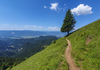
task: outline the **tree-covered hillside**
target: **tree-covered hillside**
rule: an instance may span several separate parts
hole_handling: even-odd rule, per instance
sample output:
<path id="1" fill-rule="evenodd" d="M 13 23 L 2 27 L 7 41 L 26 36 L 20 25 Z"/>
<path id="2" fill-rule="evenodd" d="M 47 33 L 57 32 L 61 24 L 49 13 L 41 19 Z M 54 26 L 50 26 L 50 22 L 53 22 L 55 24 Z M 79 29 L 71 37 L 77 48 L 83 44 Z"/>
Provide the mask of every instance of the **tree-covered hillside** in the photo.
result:
<path id="1" fill-rule="evenodd" d="M 21 58 L 14 58 L 4 57 L 0 57 L 0 70 L 6 70 L 8 67 L 9 69 L 12 68 L 14 66 L 15 66 L 25 60 Z"/>
<path id="2" fill-rule="evenodd" d="M 41 36 L 38 38 L 30 39 L 28 42 L 21 46 L 20 50 L 19 51 L 16 55 L 13 56 L 16 57 L 25 57 L 23 58 L 28 57 L 29 57 L 37 53 L 38 52 L 39 52 L 44 49 L 53 42 L 53 41 L 59 39 L 57 37 L 53 36 Z"/>
<path id="3" fill-rule="evenodd" d="M 22 38 L 16 39 L 7 39 L 3 42 L 4 41 L 0 41 L 0 56 L 5 57 L 29 57 L 38 52 L 46 48 L 43 47 L 51 44 L 53 40 L 57 40 L 58 38 L 55 36 L 39 36 L 41 37 L 29 38 L 25 38 L 27 39 Z"/>
<path id="4" fill-rule="evenodd" d="M 13 39 L 5 42 L 9 42 L 8 43 L 9 45 L 8 46 L 12 45 L 14 47 L 12 48 L 17 48 L 16 49 L 16 51 L 18 47 L 18 52 L 14 52 L 15 50 L 15 49 L 14 50 L 6 46 L 5 50 L 5 51 L 0 52 L 0 56 L 4 56 L 2 57 L 0 57 L 0 70 L 7 70 L 5 69 L 10 68 L 8 70 L 14 66 L 15 66 L 21 62 L 25 60 L 24 59 L 29 57 L 37 53 L 38 52 L 39 52 L 47 47 L 47 45 L 49 45 L 54 41 L 58 39 L 57 37 L 53 36 L 40 36 L 40 37 L 28 39 L 15 39 L 13 41 Z M 1 44 L 2 42 L 1 46 L 4 42 L 2 41 L 0 41 Z M 7 51 L 6 49 L 10 50 L 12 51 Z M 18 46 L 19 44 L 23 46 Z M 13 58 L 11 58 L 12 55 Z M 4 44 L 6 45 L 6 43 Z"/>

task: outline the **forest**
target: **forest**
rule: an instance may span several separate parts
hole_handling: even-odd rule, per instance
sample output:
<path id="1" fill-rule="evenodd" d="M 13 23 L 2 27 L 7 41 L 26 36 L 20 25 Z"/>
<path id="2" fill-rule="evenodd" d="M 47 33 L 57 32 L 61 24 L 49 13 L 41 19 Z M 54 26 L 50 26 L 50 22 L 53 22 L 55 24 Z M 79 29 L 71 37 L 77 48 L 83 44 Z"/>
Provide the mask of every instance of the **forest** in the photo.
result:
<path id="1" fill-rule="evenodd" d="M 14 66 L 15 66 L 29 57 L 45 49 L 45 48 L 56 40 L 59 39 L 55 36 L 38 36 L 40 37 L 31 38 L 23 39 L 25 38 L 15 39 L 5 39 L 0 41 L 0 46 L 1 44 L 0 49 L 1 47 L 0 54 L 0 70 L 6 70 L 8 67 L 9 69 L 12 68 Z"/>

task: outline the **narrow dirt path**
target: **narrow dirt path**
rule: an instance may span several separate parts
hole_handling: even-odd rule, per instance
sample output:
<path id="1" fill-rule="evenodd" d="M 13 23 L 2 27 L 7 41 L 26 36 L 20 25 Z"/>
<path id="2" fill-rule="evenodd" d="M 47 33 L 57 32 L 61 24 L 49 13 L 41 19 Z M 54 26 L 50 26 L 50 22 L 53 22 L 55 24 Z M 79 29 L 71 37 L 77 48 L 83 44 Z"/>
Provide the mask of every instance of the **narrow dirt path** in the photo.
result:
<path id="1" fill-rule="evenodd" d="M 72 59 L 71 52 L 71 48 L 72 46 L 70 41 L 66 38 L 66 39 L 68 43 L 68 45 L 65 52 L 65 57 L 69 66 L 69 70 L 79 70 L 79 69 L 76 65 L 73 58 Z"/>

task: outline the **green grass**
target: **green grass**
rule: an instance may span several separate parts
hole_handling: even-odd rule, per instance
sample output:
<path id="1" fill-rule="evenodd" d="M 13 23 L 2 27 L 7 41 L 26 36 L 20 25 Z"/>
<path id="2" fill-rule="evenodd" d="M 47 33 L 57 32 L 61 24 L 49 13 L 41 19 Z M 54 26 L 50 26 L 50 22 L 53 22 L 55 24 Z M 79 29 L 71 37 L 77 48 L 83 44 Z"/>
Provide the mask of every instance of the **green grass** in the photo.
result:
<path id="1" fill-rule="evenodd" d="M 79 67 L 83 70 L 100 70 L 100 20 L 98 20 L 81 28 L 67 37 L 71 42 L 72 44 L 72 55 L 75 60 L 76 63 L 78 67 Z M 59 39 L 54 43 L 53 43 L 44 50 L 32 56 L 23 62 L 16 66 L 11 69 L 12 70 L 68 70 L 68 66 L 64 56 L 66 46 L 64 46 L 68 43 L 67 42 L 65 39 L 65 37 Z M 87 40 L 88 39 L 91 41 L 89 42 L 87 43 L 89 44 L 86 44 Z"/>
<path id="2" fill-rule="evenodd" d="M 94 22 L 90 24 L 89 24 L 86 26 L 81 28 L 75 32 L 70 35 L 69 35 L 68 39 L 71 41 L 72 45 L 72 55 L 74 58 L 77 65 L 78 66 L 81 68 L 83 69 L 81 70 L 100 70 L 100 20 L 98 20 Z M 88 37 L 90 40 L 91 41 L 87 44 L 86 45 L 87 39 Z"/>
<path id="3" fill-rule="evenodd" d="M 66 46 L 64 46 L 68 43 L 67 42 L 65 39 L 65 37 L 63 38 L 61 38 L 56 41 L 56 43 L 53 43 L 44 50 L 34 55 L 27 59 L 23 62 L 16 66 L 11 69 L 12 70 L 60 70 L 60 69 L 64 70 L 68 70 L 68 66 L 64 56 Z"/>

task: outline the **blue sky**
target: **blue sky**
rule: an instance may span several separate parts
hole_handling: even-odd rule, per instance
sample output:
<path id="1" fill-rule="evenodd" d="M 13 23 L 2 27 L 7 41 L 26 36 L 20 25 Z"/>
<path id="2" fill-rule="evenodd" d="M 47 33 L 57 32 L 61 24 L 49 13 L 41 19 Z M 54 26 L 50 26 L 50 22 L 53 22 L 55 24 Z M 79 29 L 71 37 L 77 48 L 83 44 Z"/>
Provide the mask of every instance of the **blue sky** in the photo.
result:
<path id="1" fill-rule="evenodd" d="M 26 30 L 43 31 L 60 31 L 61 26 L 62 26 L 65 15 L 68 9 L 71 9 L 72 13 L 73 13 L 75 18 L 77 22 L 75 26 L 75 29 L 79 28 L 88 24 L 96 20 L 100 19 L 100 8 L 99 10 L 100 4 L 100 0 L 0 0 L 0 30 Z"/>

